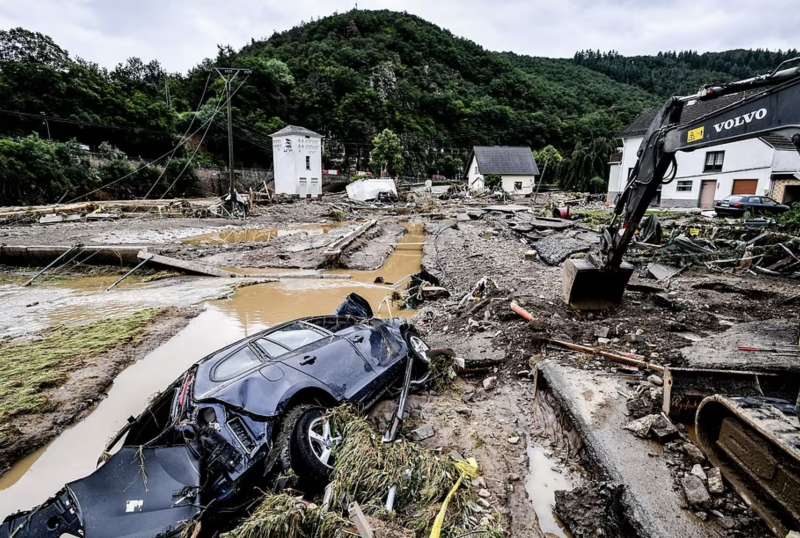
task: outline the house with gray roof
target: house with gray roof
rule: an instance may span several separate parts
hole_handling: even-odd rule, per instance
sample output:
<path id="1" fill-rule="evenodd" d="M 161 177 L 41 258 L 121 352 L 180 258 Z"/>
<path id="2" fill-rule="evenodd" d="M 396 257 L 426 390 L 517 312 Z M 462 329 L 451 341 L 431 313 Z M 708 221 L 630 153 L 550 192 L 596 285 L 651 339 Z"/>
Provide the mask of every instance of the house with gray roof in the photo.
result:
<path id="1" fill-rule="evenodd" d="M 780 136 L 771 135 L 758 138 L 729 143 L 690 152 L 680 152 L 676 155 L 677 171 L 675 179 L 668 184 L 662 185 L 658 202 L 662 207 L 698 207 L 711 209 L 716 201 L 733 194 L 761 196 L 768 196 L 783 204 L 800 200 L 800 158 L 791 141 Z M 644 111 L 619 134 L 623 144 L 611 157 L 607 200 L 612 203 L 625 186 L 630 173 L 636 163 L 638 150 L 647 129 L 658 111 L 650 108 Z M 689 123 L 707 114 L 729 105 L 742 98 L 742 94 L 734 94 L 710 101 L 699 101 L 685 105 L 681 120 L 682 124 Z"/>
<path id="2" fill-rule="evenodd" d="M 322 173 L 321 166 L 322 144 L 322 135 L 301 126 L 289 125 L 271 134 L 273 149 L 273 163 L 275 194 L 281 194 L 298 195 L 304 198 L 309 196 L 316 197 L 322 195 Z"/>
<path id="3" fill-rule="evenodd" d="M 532 194 L 539 171 L 530 147 L 494 146 L 475 146 L 470 156 L 466 176 L 468 186 L 471 191 L 480 192 L 486 190 L 486 176 L 499 176 L 502 189 L 509 194 Z"/>

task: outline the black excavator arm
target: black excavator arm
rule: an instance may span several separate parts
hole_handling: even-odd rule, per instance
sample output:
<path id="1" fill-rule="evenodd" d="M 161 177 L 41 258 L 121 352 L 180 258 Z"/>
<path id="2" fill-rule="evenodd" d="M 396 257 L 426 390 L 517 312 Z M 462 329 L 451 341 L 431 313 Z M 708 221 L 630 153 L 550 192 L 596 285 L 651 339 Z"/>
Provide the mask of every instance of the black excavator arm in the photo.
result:
<path id="1" fill-rule="evenodd" d="M 671 98 L 658 112 L 645 134 L 637 155 L 638 159 L 616 204 L 612 221 L 603 231 L 598 248 L 590 253 L 588 259 L 567 260 L 564 267 L 564 296 L 569 304 L 580 309 L 601 309 L 620 302 L 632 270 L 631 266 L 623 262 L 623 257 L 646 210 L 666 178 L 677 171 L 676 153 L 777 133 L 791 139 L 800 153 L 800 65 L 786 66 L 800 63 L 800 57 L 786 62 L 770 74 L 723 85 L 707 87 L 696 95 Z M 694 101 L 709 101 L 733 94 L 741 97 L 730 104 L 685 124 L 681 120 L 685 107 Z"/>

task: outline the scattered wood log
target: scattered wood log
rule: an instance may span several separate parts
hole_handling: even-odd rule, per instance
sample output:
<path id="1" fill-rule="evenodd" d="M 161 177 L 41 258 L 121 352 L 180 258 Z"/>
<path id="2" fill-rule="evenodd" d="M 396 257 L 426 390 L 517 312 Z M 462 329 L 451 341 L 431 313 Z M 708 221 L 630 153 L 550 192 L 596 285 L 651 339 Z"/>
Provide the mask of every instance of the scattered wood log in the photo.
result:
<path id="1" fill-rule="evenodd" d="M 141 260 L 148 260 L 155 265 L 159 265 L 187 273 L 216 277 L 233 277 L 237 276 L 235 273 L 210 266 L 194 261 L 178 259 L 148 252 L 146 249 L 140 251 L 137 256 Z"/>

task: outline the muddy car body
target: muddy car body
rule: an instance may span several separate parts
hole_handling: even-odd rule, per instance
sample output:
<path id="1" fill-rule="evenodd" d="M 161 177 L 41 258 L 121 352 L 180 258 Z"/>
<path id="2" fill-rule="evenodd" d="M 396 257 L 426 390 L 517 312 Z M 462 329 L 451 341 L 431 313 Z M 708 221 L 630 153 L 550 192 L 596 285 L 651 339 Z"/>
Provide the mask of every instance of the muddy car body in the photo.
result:
<path id="1" fill-rule="evenodd" d="M 426 347 L 405 320 L 373 320 L 366 300 L 350 297 L 335 315 L 294 320 L 240 340 L 201 359 L 157 397 L 140 416 L 129 420 L 110 442 L 93 474 L 71 483 L 34 510 L 10 515 L 0 527 L 0 538 L 44 536 L 135 537 L 170 536 L 179 532 L 188 522 L 217 513 L 229 513 L 255 488 L 264 488 L 269 474 L 292 468 L 300 478 L 323 485 L 332 461 L 332 450 L 339 440 L 328 423 L 323 409 L 346 403 L 366 410 L 401 379 L 408 360 L 414 360 L 422 372 L 427 371 Z"/>

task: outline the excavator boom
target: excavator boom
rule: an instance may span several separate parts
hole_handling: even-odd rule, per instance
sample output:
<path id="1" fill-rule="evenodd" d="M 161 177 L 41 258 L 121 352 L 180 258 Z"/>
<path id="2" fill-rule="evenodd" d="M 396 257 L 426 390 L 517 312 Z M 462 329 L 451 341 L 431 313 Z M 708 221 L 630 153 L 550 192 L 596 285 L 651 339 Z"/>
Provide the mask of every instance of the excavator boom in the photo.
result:
<path id="1" fill-rule="evenodd" d="M 622 259 L 647 209 L 670 170 L 677 172 L 676 153 L 777 133 L 791 139 L 800 153 L 800 66 L 776 70 L 769 74 L 720 86 L 709 87 L 692 96 L 671 98 L 658 112 L 646 132 L 638 153 L 638 159 L 615 206 L 612 221 L 602 232 L 599 246 L 584 259 L 565 261 L 563 276 L 565 302 L 578 309 L 604 309 L 620 302 L 633 268 Z M 710 101 L 732 94 L 741 96 L 730 104 L 687 123 L 681 121 L 684 110 L 698 101 Z M 798 58 L 787 63 L 798 63 Z"/>

